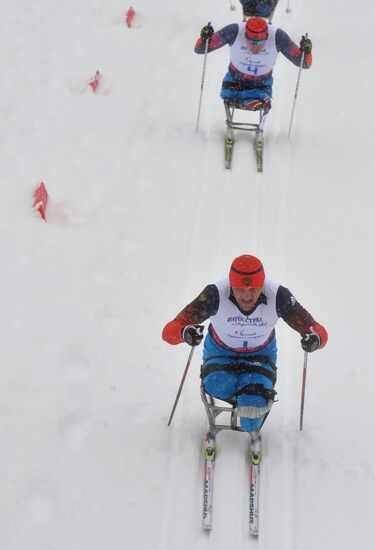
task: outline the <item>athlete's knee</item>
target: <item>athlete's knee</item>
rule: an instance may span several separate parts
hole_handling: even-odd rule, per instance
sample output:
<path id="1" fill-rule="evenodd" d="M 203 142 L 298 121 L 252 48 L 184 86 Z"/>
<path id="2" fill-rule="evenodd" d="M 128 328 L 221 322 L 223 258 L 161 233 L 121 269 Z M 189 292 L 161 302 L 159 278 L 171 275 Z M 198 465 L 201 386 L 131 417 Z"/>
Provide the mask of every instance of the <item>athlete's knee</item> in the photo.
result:
<path id="1" fill-rule="evenodd" d="M 211 373 L 206 376 L 203 376 L 203 383 L 206 393 L 215 397 L 224 399 L 228 399 L 232 397 L 235 393 L 236 388 L 235 383 L 235 377 L 230 373 L 222 371 L 217 371 Z"/>

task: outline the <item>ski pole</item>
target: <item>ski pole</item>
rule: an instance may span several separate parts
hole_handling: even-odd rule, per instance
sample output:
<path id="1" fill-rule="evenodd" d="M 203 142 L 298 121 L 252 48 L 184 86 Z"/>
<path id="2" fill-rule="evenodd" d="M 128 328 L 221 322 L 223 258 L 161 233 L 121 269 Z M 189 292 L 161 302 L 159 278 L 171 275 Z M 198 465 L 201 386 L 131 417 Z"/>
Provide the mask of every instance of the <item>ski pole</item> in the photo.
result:
<path id="1" fill-rule="evenodd" d="M 168 422 L 168 426 L 170 426 L 176 408 L 181 394 L 182 390 L 190 365 L 193 355 L 195 347 L 192 347 L 190 352 L 181 381 L 177 394 Z"/>
<path id="2" fill-rule="evenodd" d="M 199 104 L 197 120 L 196 127 L 196 133 L 198 132 L 200 117 L 201 108 L 203 93 L 204 82 L 205 78 L 206 64 L 207 59 L 208 47 L 209 40 L 207 39 L 206 38 L 205 45 L 205 49 L 203 67 L 201 82 L 201 87 Z M 211 25 L 210 21 L 207 26 Z"/>
<path id="3" fill-rule="evenodd" d="M 308 352 L 306 351 L 305 350 L 304 357 L 303 371 L 302 382 L 301 398 L 300 417 L 300 431 L 302 431 L 303 427 L 304 404 L 305 398 L 305 390 L 306 380 L 307 368 Z"/>
<path id="4" fill-rule="evenodd" d="M 234 11 L 235 9 L 236 11 L 236 7 L 232 2 L 232 0 L 229 0 L 230 8 L 230 10 Z"/>
<path id="5" fill-rule="evenodd" d="M 288 0 L 287 4 L 286 13 L 290 13 L 291 11 L 290 4 L 290 0 Z"/>
<path id="6" fill-rule="evenodd" d="M 296 87 L 294 97 L 293 106 L 290 121 L 288 133 L 288 139 L 290 138 L 291 130 L 294 114 L 299 87 L 302 71 L 303 64 L 305 59 L 305 52 L 303 52 L 302 55 L 298 74 Z M 306 32 L 306 39 L 308 35 Z"/>

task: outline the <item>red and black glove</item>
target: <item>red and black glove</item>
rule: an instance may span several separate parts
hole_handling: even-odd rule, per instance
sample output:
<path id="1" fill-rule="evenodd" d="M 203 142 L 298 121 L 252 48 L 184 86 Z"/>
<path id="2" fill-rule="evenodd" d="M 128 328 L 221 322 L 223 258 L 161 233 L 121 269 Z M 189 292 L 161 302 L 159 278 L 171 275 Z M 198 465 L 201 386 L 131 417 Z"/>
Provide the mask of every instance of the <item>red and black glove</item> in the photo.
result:
<path id="1" fill-rule="evenodd" d="M 201 39 L 204 43 L 206 40 L 210 41 L 214 33 L 214 30 L 210 23 L 209 23 L 201 29 L 200 36 Z"/>
<path id="2" fill-rule="evenodd" d="M 300 42 L 300 51 L 306 55 L 311 53 L 312 49 L 312 43 L 310 39 L 303 35 Z"/>
<path id="3" fill-rule="evenodd" d="M 188 325 L 183 329 L 182 333 L 182 337 L 183 339 L 188 345 L 193 346 L 198 346 L 202 340 L 203 338 L 204 325 Z"/>
<path id="4" fill-rule="evenodd" d="M 309 353 L 313 352 L 321 348 L 326 344 L 328 336 L 326 330 L 320 324 L 316 324 L 310 327 L 309 330 L 302 335 L 301 344 L 303 350 Z"/>

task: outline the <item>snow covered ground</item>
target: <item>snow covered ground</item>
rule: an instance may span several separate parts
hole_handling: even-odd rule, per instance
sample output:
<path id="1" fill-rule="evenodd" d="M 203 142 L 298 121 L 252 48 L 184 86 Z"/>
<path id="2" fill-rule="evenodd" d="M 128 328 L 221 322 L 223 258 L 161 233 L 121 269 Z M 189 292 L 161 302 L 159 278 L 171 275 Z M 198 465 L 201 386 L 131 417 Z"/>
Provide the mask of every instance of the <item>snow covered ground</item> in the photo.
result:
<path id="1" fill-rule="evenodd" d="M 230 11 L 228 1 L 138 0 L 136 28 L 128 29 L 123 20 L 129 5 L 118 0 L 13 0 L 0 2 L 2 73 L 0 90 L 2 215 L 0 219 L 1 303 L 0 436 L 0 546 L 1 550 L 208 549 L 305 550 L 371 548 L 375 473 L 372 329 L 374 298 L 370 286 L 375 276 L 373 249 L 375 106 L 371 68 L 373 1 L 365 0 L 358 11 L 351 1 L 291 0 L 292 14 L 285 14 L 286 0 L 281 0 L 273 21 L 297 40 L 307 31 L 313 40 L 314 68 L 303 73 L 291 140 L 286 137 L 298 69 L 281 57 L 275 71 L 274 105 L 267 124 L 263 175 L 257 174 L 248 136 L 238 136 L 231 172 L 223 168 L 224 116 L 218 93 L 229 55 L 224 47 L 208 57 L 199 136 L 194 134 L 203 59 L 192 52 L 201 26 L 210 20 L 215 28 L 240 19 L 240 11 Z M 281 323 L 278 329 L 279 357 L 278 401 L 264 427 L 265 454 L 262 473 L 260 535 L 257 541 L 248 536 L 246 440 L 244 434 L 220 433 L 215 486 L 214 529 L 209 536 L 201 530 L 202 472 L 201 445 L 206 422 L 199 395 L 200 349 L 196 353 L 171 429 L 166 424 L 189 351 L 187 346 L 169 347 L 160 340 L 161 327 L 206 285 L 225 275 L 234 256 L 245 252 L 261 256 L 270 278 L 286 285 L 330 332 L 327 349 L 309 356 L 304 431 L 298 432 L 300 389 L 303 359 L 298 335 Z M 31 210 L 34 188 L 43 179 L 50 196 L 46 224 Z M 104 79 L 95 95 L 87 83 L 98 69 Z"/>

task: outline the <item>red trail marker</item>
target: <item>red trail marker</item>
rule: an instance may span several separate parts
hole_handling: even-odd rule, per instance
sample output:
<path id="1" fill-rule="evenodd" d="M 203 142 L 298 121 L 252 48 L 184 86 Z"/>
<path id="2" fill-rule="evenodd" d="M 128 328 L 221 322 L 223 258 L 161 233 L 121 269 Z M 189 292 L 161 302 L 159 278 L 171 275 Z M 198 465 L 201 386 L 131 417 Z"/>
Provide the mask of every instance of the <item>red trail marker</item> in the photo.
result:
<path id="1" fill-rule="evenodd" d="M 133 23 L 134 18 L 136 14 L 134 9 L 131 5 L 125 15 L 125 18 L 128 28 L 131 28 Z"/>
<path id="2" fill-rule="evenodd" d="M 100 83 L 101 76 L 99 70 L 97 70 L 94 77 L 93 78 L 89 83 L 89 85 L 92 89 L 95 93 Z"/>
<path id="3" fill-rule="evenodd" d="M 46 216 L 45 214 L 48 201 L 48 194 L 45 186 L 43 182 L 41 182 L 39 186 L 37 188 L 34 193 L 34 199 L 33 208 L 34 208 L 36 209 L 34 210 L 39 212 L 43 220 L 46 221 Z"/>

